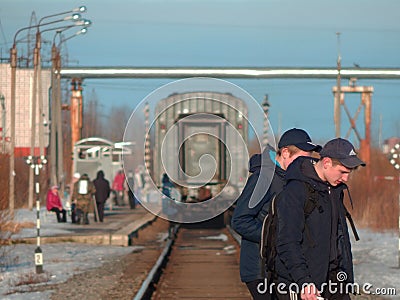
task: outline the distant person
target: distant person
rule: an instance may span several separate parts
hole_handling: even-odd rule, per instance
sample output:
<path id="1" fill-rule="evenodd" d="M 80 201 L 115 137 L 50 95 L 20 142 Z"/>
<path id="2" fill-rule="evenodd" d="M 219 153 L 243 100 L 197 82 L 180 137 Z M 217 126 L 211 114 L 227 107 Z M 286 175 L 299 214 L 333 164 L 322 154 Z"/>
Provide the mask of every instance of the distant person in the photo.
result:
<path id="1" fill-rule="evenodd" d="M 119 170 L 115 176 L 113 182 L 112 188 L 115 192 L 116 196 L 116 205 L 123 206 L 124 204 L 124 193 L 125 179 L 125 175 L 123 171 L 124 170 Z"/>
<path id="2" fill-rule="evenodd" d="M 50 190 L 48 191 L 46 199 L 46 207 L 48 211 L 51 211 L 56 213 L 58 223 L 59 222 L 66 222 L 66 210 L 63 208 L 61 200 L 59 194 L 59 187 L 57 186 L 52 186 Z"/>
<path id="3" fill-rule="evenodd" d="M 143 166 L 139 165 L 135 170 L 134 177 L 134 193 L 137 203 L 140 203 L 140 200 L 144 199 L 143 190 L 145 186 L 145 180 L 144 175 Z"/>
<path id="4" fill-rule="evenodd" d="M 175 217 L 174 216 L 177 212 L 175 208 L 170 205 L 170 201 L 173 201 L 171 195 L 172 190 L 175 186 L 174 185 L 170 180 L 168 175 L 165 172 L 162 177 L 162 209 L 163 215 L 164 213 L 167 218 Z M 169 222 L 168 237 L 171 238 L 174 234 L 174 230 L 176 222 L 170 221 Z M 178 201 L 181 199 L 175 199 Z"/>
<path id="5" fill-rule="evenodd" d="M 76 224 L 83 224 L 88 225 L 89 223 L 88 213 L 91 211 L 93 195 L 95 194 L 96 190 L 93 183 L 90 180 L 88 174 L 83 174 L 80 178 L 74 185 L 73 195 L 72 198 L 76 205 Z"/>
<path id="6" fill-rule="evenodd" d="M 292 128 L 284 133 L 281 137 L 278 143 L 278 149 L 276 152 L 270 144 L 265 148 L 262 154 L 256 154 L 251 157 L 249 161 L 249 172 L 252 173 L 247 182 L 241 194 L 238 198 L 236 207 L 231 222 L 232 228 L 240 234 L 242 238 L 240 253 L 240 273 L 241 279 L 247 286 L 254 300 L 255 299 L 274 299 L 272 295 L 259 293 L 257 288 L 260 283 L 264 283 L 265 274 L 262 274 L 261 267 L 262 262 L 259 251 L 262 226 L 264 218 L 267 215 L 268 205 L 273 196 L 281 192 L 284 185 L 285 175 L 287 169 L 295 159 L 301 156 L 310 156 L 313 151 L 319 151 L 322 147 L 312 143 L 311 139 L 306 131 L 296 128 Z M 252 207 L 250 200 L 257 200 Z M 261 190 L 255 190 L 257 185 Z"/>
<path id="7" fill-rule="evenodd" d="M 104 209 L 105 203 L 108 198 L 110 195 L 110 190 L 111 192 L 109 181 L 104 178 L 104 172 L 101 170 L 97 172 L 97 176 L 93 183 L 96 189 L 95 196 L 96 203 L 99 220 L 101 222 L 103 222 L 104 218 Z M 97 221 L 96 214 L 95 215 L 95 221 Z"/>
<path id="8" fill-rule="evenodd" d="M 74 184 L 79 180 L 81 176 L 80 173 L 76 172 L 73 175 L 72 181 L 69 187 L 69 192 L 70 194 L 69 198 L 69 202 L 71 209 L 71 221 L 73 224 L 76 223 L 76 203 L 73 201 L 72 196 L 73 196 Z"/>
<path id="9" fill-rule="evenodd" d="M 135 182 L 134 174 L 131 170 L 130 172 L 129 170 L 126 183 L 128 192 L 129 204 L 131 209 L 135 209 L 136 205 L 136 199 L 133 191 L 134 189 L 134 180 Z"/>
<path id="10" fill-rule="evenodd" d="M 279 221 L 276 232 L 276 251 L 275 268 L 273 278 L 276 287 L 280 285 L 287 294 L 277 293 L 279 299 L 289 300 L 295 297 L 298 299 L 317 300 L 319 296 L 325 299 L 351 300 L 348 294 L 353 291 L 346 289 L 339 289 L 340 284 L 346 287 L 353 284 L 354 280 L 351 247 L 346 218 L 347 217 L 357 239 L 355 228 L 350 216 L 345 207 L 343 201 L 345 189 L 350 194 L 346 184 L 352 171 L 361 166 L 365 166 L 364 162 L 358 158 L 353 146 L 348 140 L 337 138 L 326 143 L 320 152 L 320 159 L 316 159 L 305 157 L 297 159 L 288 169 L 286 176 L 286 184 L 280 197 L 276 203 L 276 213 Z M 313 202 L 312 210 L 305 214 L 310 186 L 314 190 L 316 196 Z M 337 289 L 327 288 L 333 286 Z"/>

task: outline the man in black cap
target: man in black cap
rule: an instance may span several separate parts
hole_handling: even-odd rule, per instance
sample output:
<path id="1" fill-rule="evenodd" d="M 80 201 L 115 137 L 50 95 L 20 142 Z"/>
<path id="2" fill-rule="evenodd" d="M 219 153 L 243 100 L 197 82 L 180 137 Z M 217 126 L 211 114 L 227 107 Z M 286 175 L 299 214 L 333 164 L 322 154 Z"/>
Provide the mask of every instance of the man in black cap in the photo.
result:
<path id="1" fill-rule="evenodd" d="M 276 288 L 280 283 L 280 288 L 277 292 L 279 299 L 298 299 L 317 300 L 321 296 L 325 299 L 350 299 L 346 285 L 351 287 L 354 280 L 351 247 L 346 220 L 347 216 L 357 239 L 358 237 L 351 219 L 343 203 L 344 191 L 351 172 L 359 166 L 365 166 L 364 162 L 358 158 L 353 146 L 348 140 L 337 138 L 328 142 L 321 150 L 319 160 L 303 157 L 296 160 L 288 169 L 286 175 L 286 185 L 276 203 L 278 220 L 276 236 L 276 245 L 277 255 L 275 261 L 274 283 Z M 311 208 L 306 214 L 306 208 L 310 204 Z M 314 198 L 311 203 L 310 198 Z"/>
<path id="2" fill-rule="evenodd" d="M 253 299 L 268 299 L 271 295 L 259 292 L 258 286 L 264 283 L 265 276 L 261 271 L 261 259 L 259 250 L 261 237 L 262 223 L 267 213 L 269 200 L 283 189 L 284 181 L 285 171 L 292 162 L 297 158 L 301 156 L 305 156 L 309 157 L 313 151 L 319 151 L 322 147 L 312 143 L 311 139 L 305 130 L 294 128 L 285 132 L 279 140 L 277 153 L 269 144 L 264 150 L 262 154 L 256 154 L 251 157 L 249 163 L 249 170 L 252 174 L 238 199 L 231 223 L 233 229 L 239 233 L 242 237 L 240 254 L 240 274 L 242 282 L 246 283 Z"/>

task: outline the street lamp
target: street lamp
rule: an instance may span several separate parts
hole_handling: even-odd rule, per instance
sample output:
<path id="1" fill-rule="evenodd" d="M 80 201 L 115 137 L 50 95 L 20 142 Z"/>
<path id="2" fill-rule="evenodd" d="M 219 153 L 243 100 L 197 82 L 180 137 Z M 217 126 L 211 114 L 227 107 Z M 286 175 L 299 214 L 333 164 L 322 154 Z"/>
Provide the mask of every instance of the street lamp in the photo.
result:
<path id="1" fill-rule="evenodd" d="M 41 22 L 44 20 L 51 17 L 58 16 L 66 13 L 60 13 L 51 15 L 41 18 L 37 26 L 35 49 L 34 50 L 34 61 L 33 66 L 34 70 L 33 83 L 32 114 L 31 137 L 31 144 L 30 155 L 33 156 L 35 155 L 34 151 L 35 147 L 36 129 L 36 103 L 40 104 L 39 105 L 39 125 L 38 129 L 39 141 L 39 155 L 42 156 L 44 155 L 44 149 L 43 120 L 43 103 L 42 92 L 41 69 L 41 57 L 40 53 L 41 49 L 41 36 L 42 32 L 54 30 L 54 28 L 48 28 L 41 31 L 39 27 L 49 25 L 70 20 L 80 20 L 81 18 L 80 14 L 76 13 L 62 18 L 47 22 L 43 23 Z M 33 203 L 33 171 L 31 168 L 29 175 L 29 192 L 28 205 L 31 210 Z"/>
<path id="2" fill-rule="evenodd" d="M 19 33 L 25 30 L 35 28 L 39 29 L 40 26 L 43 26 L 53 24 L 53 23 L 65 21 L 69 19 L 77 19 L 78 16 L 75 14 L 70 18 L 65 18 L 51 22 L 45 23 L 41 23 L 44 19 L 72 12 L 80 11 L 85 13 L 86 7 L 82 6 L 71 11 L 64 12 L 44 17 L 40 20 L 40 24 L 26 27 L 20 29 L 15 33 L 12 47 L 10 50 L 11 81 L 10 114 L 10 147 L 11 147 L 9 159 L 9 209 L 12 216 L 14 214 L 15 194 L 15 182 L 14 178 L 15 174 L 15 162 L 14 158 L 15 146 L 15 121 L 16 113 L 15 115 L 16 107 L 16 79 L 17 57 L 17 53 L 16 40 Z M 37 99 L 35 97 L 34 101 Z"/>
<path id="3" fill-rule="evenodd" d="M 76 36 L 87 32 L 87 27 L 81 28 L 79 31 L 67 38 L 60 40 L 58 46 L 56 46 L 56 37 L 62 33 L 62 32 L 77 26 L 90 26 L 92 22 L 88 20 L 76 21 L 74 25 L 67 26 L 63 28 L 59 28 L 53 38 L 52 53 L 52 69 L 51 84 L 52 88 L 51 95 L 51 118 L 52 118 L 50 134 L 50 160 L 51 164 L 50 171 L 50 177 L 53 184 L 57 184 L 61 183 L 61 191 L 63 191 L 64 185 L 63 178 L 64 180 L 63 171 L 63 152 L 62 127 L 61 104 L 61 77 L 60 73 L 61 67 L 61 63 L 60 48 L 62 43 Z"/>

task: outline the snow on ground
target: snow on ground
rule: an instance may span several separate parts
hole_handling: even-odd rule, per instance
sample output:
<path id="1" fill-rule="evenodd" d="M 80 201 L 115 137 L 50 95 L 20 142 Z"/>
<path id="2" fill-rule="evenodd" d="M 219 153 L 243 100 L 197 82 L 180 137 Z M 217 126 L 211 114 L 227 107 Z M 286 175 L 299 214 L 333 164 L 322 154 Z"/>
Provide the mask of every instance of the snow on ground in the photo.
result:
<path id="1" fill-rule="evenodd" d="M 7 252 L 7 256 L 0 260 L 0 299 L 19 300 L 31 299 L 36 300 L 49 299 L 51 291 L 36 293 L 29 293 L 29 285 L 15 286 L 22 282 L 34 278 L 35 280 L 48 279 L 46 284 L 52 284 L 64 282 L 75 274 L 81 273 L 87 270 L 101 266 L 103 262 L 110 259 L 114 259 L 132 252 L 136 247 L 104 246 L 73 243 L 51 243 L 41 245 L 41 249 L 43 253 L 43 266 L 44 274 L 36 275 L 36 267 L 34 261 L 34 254 L 37 247 L 36 244 L 19 244 L 8 247 Z M 46 208 L 41 208 L 40 216 L 41 224 L 41 228 L 40 232 L 41 236 L 51 236 L 59 234 L 71 234 L 65 229 L 65 224 L 61 223 L 57 223 L 55 215 L 51 214 L 46 215 Z M 21 209 L 15 211 L 15 219 L 19 222 L 31 222 L 35 224 L 33 228 L 25 228 L 17 234 L 13 235 L 14 239 L 26 237 L 36 237 L 37 233 L 36 226 L 36 210 L 33 211 Z M 20 293 L 7 294 L 12 290 L 24 291 Z"/>
<path id="2" fill-rule="evenodd" d="M 104 260 L 124 255 L 132 252 L 134 247 L 100 246 L 72 243 L 64 243 L 62 244 L 46 244 L 41 247 L 43 254 L 43 268 L 44 272 L 43 276 L 37 276 L 33 257 L 37 245 L 31 245 L 21 244 L 16 246 L 12 251 L 8 260 L 10 264 L 7 268 L 3 268 L 0 278 L 0 298 L 13 300 L 22 299 L 49 299 L 50 291 L 38 293 L 20 293 L 4 295 L 13 290 L 29 291 L 29 286 L 23 286 L 20 287 L 15 285 L 30 278 L 47 278 L 50 280 L 45 284 L 51 284 L 63 282 L 74 275 L 82 272 L 86 270 L 101 266 Z"/>
<path id="3" fill-rule="evenodd" d="M 400 299 L 400 271 L 398 263 L 398 235 L 394 232 L 377 233 L 364 229 L 360 229 L 359 233 L 361 240 L 357 242 L 352 241 L 355 270 L 355 279 L 362 289 L 363 284 L 372 284 L 368 291 L 375 292 L 377 288 L 386 288 L 386 293 L 393 291 L 387 289 L 395 289 L 397 296 L 388 296 L 389 299 Z M 57 244 L 43 244 L 42 248 L 44 261 L 43 268 L 51 283 L 58 283 L 63 282 L 74 275 L 99 266 L 105 261 L 111 259 L 116 259 L 120 256 L 127 254 L 134 250 L 134 247 L 102 246 L 72 243 L 59 243 Z M 21 291 L 29 291 L 29 286 L 14 286 L 18 283 L 33 275 L 37 276 L 35 272 L 34 255 L 36 245 L 19 244 L 12 247 L 12 252 L 6 256 L 0 275 L 0 298 L 10 300 L 30 300 L 49 299 L 51 291 L 36 293 L 17 293 L 6 295 L 10 291 L 17 289 Z M 51 215 L 42 220 L 42 228 L 46 235 L 54 235 L 63 231 L 55 221 L 55 216 Z M 16 213 L 16 219 L 20 221 L 36 222 L 36 212 L 19 209 Z M 36 227 L 25 229 L 16 237 L 36 236 Z"/>
<path id="4" fill-rule="evenodd" d="M 389 290 L 394 288 L 396 292 L 396 296 L 387 296 L 391 299 L 400 299 L 400 273 L 398 251 L 399 239 L 397 233 L 393 232 L 378 233 L 363 229 L 359 231 L 360 241 L 352 241 L 352 248 L 355 271 L 355 280 L 362 288 L 362 285 L 368 283 L 372 285 L 370 292 L 375 291 L 376 288 L 383 289 L 384 294 L 388 294 Z"/>

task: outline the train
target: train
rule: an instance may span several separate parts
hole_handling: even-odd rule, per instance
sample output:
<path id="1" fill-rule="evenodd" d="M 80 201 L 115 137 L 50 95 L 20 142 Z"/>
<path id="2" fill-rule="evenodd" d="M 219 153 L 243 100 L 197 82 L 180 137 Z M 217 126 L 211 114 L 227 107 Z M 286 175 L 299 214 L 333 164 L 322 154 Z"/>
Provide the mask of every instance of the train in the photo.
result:
<path id="1" fill-rule="evenodd" d="M 247 153 L 248 133 L 248 111 L 246 103 L 241 99 L 229 93 L 209 92 L 188 92 L 172 94 L 158 102 L 155 108 L 155 125 L 152 178 L 160 186 L 162 176 L 165 172 L 172 178 L 186 201 L 201 201 L 223 192 L 225 197 L 237 197 L 244 185 L 248 172 L 248 157 Z"/>

